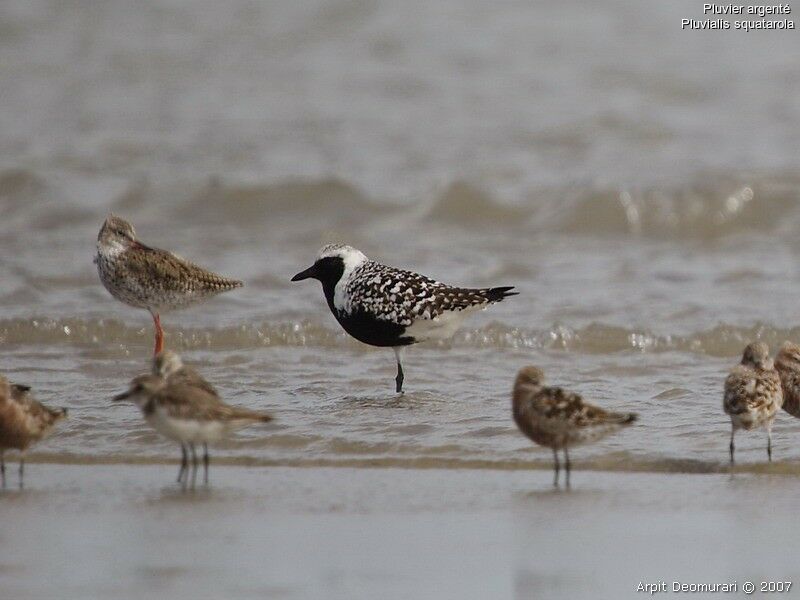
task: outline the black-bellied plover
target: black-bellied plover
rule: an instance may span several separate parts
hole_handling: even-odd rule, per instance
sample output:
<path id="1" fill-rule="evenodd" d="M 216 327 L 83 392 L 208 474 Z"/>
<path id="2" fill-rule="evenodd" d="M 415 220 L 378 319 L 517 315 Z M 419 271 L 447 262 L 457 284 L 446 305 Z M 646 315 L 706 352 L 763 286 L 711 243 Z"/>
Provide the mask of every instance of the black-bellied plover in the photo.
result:
<path id="1" fill-rule="evenodd" d="M 768 460 L 771 461 L 771 428 L 777 412 L 783 404 L 783 396 L 780 376 L 773 363 L 767 344 L 760 342 L 753 342 L 746 346 L 740 364 L 733 368 L 725 381 L 724 389 L 723 410 L 731 417 L 730 460 L 732 466 L 734 462 L 734 436 L 737 429 L 750 430 L 764 426 L 767 431 L 767 448 Z"/>
<path id="2" fill-rule="evenodd" d="M 130 223 L 111 214 L 105 221 L 98 234 L 96 262 L 101 282 L 113 297 L 131 306 L 147 309 L 152 316 L 155 327 L 155 355 L 163 349 L 163 332 L 160 321 L 160 312 L 184 307 L 220 293 L 241 287 L 243 282 L 218 275 L 183 259 L 169 252 L 144 245 L 136 239 L 134 230 Z"/>
<path id="3" fill-rule="evenodd" d="M 53 409 L 47 407 L 33 398 L 29 386 L 11 383 L 4 377 L 0 375 L 0 472 L 3 487 L 5 487 L 5 467 L 4 454 L 6 450 L 14 449 L 20 451 L 19 472 L 19 486 L 23 487 L 25 453 L 31 444 L 39 441 L 49 434 L 56 423 L 67 415 L 67 409 L 63 408 Z"/>
<path id="4" fill-rule="evenodd" d="M 401 357 L 402 350 L 405 346 L 427 340 L 446 339 L 453 335 L 467 314 L 518 293 L 510 291 L 514 287 L 500 287 L 476 289 L 451 287 L 416 273 L 387 266 L 370 260 L 359 250 L 343 244 L 330 244 L 321 249 L 314 265 L 292 277 L 292 282 L 313 278 L 320 281 L 330 310 L 347 333 L 365 344 L 394 348 L 397 362 L 396 391 L 401 393 L 404 376 Z"/>
<path id="5" fill-rule="evenodd" d="M 207 444 L 222 440 L 237 430 L 256 423 L 265 423 L 273 420 L 270 415 L 248 409 L 230 406 L 222 401 L 217 394 L 208 390 L 209 385 L 195 385 L 186 381 L 172 381 L 159 375 L 144 374 L 132 379 L 128 390 L 114 397 L 114 401 L 131 400 L 140 408 L 146 422 L 158 432 L 181 445 L 182 459 L 178 477 L 179 484 L 185 475 L 188 483 L 189 453 L 192 459 L 192 484 L 195 478 L 198 464 L 195 444 L 200 443 L 204 444 L 204 480 L 208 482 L 209 458 Z"/>
<path id="6" fill-rule="evenodd" d="M 544 386 L 544 374 L 538 367 L 528 366 L 520 370 L 515 381 L 512 396 L 512 407 L 513 419 L 521 431 L 535 443 L 552 449 L 554 460 L 554 485 L 558 485 L 560 467 L 558 450 L 564 450 L 566 473 L 566 483 L 569 487 L 571 466 L 568 450 L 573 447 L 598 440 L 634 422 L 637 418 L 636 413 L 621 413 L 609 412 L 588 403 L 578 394 L 566 391 L 559 387 Z"/>

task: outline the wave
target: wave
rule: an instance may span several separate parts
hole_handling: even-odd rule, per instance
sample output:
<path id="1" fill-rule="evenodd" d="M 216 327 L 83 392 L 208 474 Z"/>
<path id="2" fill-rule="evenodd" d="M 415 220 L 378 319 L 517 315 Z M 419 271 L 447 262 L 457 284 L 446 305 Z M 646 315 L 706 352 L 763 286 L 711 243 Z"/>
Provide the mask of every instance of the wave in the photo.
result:
<path id="1" fill-rule="evenodd" d="M 676 351 L 723 357 L 739 355 L 744 345 L 754 340 L 763 340 L 774 348 L 787 339 L 800 339 L 800 327 L 787 329 L 758 324 L 748 327 L 720 324 L 713 328 L 686 334 L 660 334 L 644 329 L 627 328 L 595 323 L 577 329 L 558 324 L 546 329 L 527 329 L 494 322 L 484 327 L 460 330 L 450 341 L 434 344 L 441 347 L 489 349 L 548 349 L 595 354 L 629 351 L 646 352 L 663 352 Z M 310 320 L 279 323 L 261 322 L 221 328 L 165 328 L 171 346 L 180 349 L 241 349 L 259 347 L 347 347 L 357 350 L 366 348 L 341 331 Z M 131 327 L 116 319 L 87 319 L 20 318 L 0 320 L 0 343 L 10 344 L 138 345 L 151 343 L 152 333 L 149 327 Z"/>
<path id="2" fill-rule="evenodd" d="M 196 181 L 179 181 L 157 184 L 146 179 L 132 182 L 120 191 L 116 186 L 100 187 L 99 198 L 68 202 L 70 182 L 23 169 L 0 171 L 0 195 L 5 207 L 0 228 L 15 227 L 52 228 L 56 220 L 62 226 L 82 224 L 111 208 L 136 220 L 149 213 L 162 219 L 166 210 L 173 218 L 198 218 L 245 228 L 283 227 L 290 221 L 295 228 L 313 229 L 370 224 L 377 220 L 407 220 L 420 225 L 453 226 L 484 231 L 489 226 L 507 230 L 522 230 L 571 235 L 630 235 L 666 239 L 707 239 L 742 233 L 783 233 L 791 236 L 800 222 L 800 176 L 794 172 L 756 172 L 699 173 L 690 181 L 657 186 L 631 188 L 585 184 L 532 190 L 511 202 L 500 200 L 479 182 L 455 180 L 428 200 L 403 202 L 371 198 L 353 183 L 334 178 L 284 180 L 273 183 L 246 184 L 217 177 Z"/>

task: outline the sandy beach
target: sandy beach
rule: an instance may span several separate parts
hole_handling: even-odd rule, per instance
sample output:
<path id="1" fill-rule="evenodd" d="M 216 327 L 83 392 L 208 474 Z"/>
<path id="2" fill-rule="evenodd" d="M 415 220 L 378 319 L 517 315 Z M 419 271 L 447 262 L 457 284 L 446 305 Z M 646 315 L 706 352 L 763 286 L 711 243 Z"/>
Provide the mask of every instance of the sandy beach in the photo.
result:
<path id="1" fill-rule="evenodd" d="M 630 598 L 648 596 L 636 591 L 639 582 L 722 583 L 798 580 L 796 506 L 800 483 L 796 478 L 779 475 L 695 475 L 619 474 L 576 471 L 572 491 L 553 491 L 547 470 L 511 472 L 483 470 L 219 467 L 212 472 L 214 487 L 183 491 L 172 482 L 174 465 L 73 465 L 31 464 L 26 490 L 6 489 L 0 508 L 0 539 L 6 551 L 0 564 L 0 587 L 5 597 L 18 599 L 83 598 L 386 598 L 484 599 L 489 598 Z"/>

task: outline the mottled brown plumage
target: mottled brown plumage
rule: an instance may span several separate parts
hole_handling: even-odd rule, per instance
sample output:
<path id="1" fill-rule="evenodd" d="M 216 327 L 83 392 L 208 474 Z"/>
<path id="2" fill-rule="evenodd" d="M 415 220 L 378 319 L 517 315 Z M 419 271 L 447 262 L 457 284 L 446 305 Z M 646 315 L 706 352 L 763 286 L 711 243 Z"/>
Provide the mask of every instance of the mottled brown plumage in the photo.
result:
<path id="1" fill-rule="evenodd" d="M 156 353 L 163 349 L 163 332 L 160 325 L 159 314 L 164 311 L 184 307 L 220 293 L 241 287 L 243 282 L 216 274 L 164 250 L 150 247 L 137 241 L 132 224 L 111 214 L 105 221 L 98 234 L 96 262 L 100 280 L 113 297 L 131 306 L 147 309 L 153 317 L 156 329 Z"/>
<path id="2" fill-rule="evenodd" d="M 608 411 L 588 403 L 578 394 L 567 391 L 559 387 L 549 387 L 544 385 L 544 373 L 536 367 L 530 366 L 520 370 L 515 381 L 512 397 L 512 409 L 514 421 L 522 432 L 534 442 L 553 449 L 555 464 L 555 484 L 558 482 L 559 464 L 557 450 L 564 450 L 566 460 L 567 484 L 569 484 L 570 466 L 568 448 L 598 440 L 635 421 L 637 417 L 635 413 L 617 413 Z"/>
<path id="3" fill-rule="evenodd" d="M 781 381 L 784 401 L 782 407 L 785 411 L 795 417 L 800 418 L 800 346 L 791 342 L 785 341 L 782 346 L 775 359 L 775 367 L 779 374 Z"/>
<path id="4" fill-rule="evenodd" d="M 170 383 L 178 384 L 179 383 L 197 387 L 209 394 L 219 397 L 218 392 L 215 387 L 206 380 L 194 369 L 183 364 L 181 357 L 175 352 L 169 350 L 165 350 L 154 356 L 152 374 L 161 376 Z"/>
<path id="5" fill-rule="evenodd" d="M 67 415 L 67 410 L 63 408 L 52 409 L 35 400 L 32 395 L 28 386 L 10 383 L 5 377 L 0 376 L 0 472 L 5 486 L 5 474 L 4 451 L 9 450 L 17 450 L 21 452 L 19 473 L 21 486 L 24 472 L 24 454 L 28 448 L 48 435 L 56 423 Z"/>
<path id="6" fill-rule="evenodd" d="M 193 463 L 193 482 L 197 467 L 195 443 L 202 443 L 204 447 L 205 480 L 207 481 L 209 460 L 207 444 L 223 439 L 236 430 L 255 423 L 265 423 L 273 420 L 270 415 L 244 408 L 236 407 L 224 403 L 212 386 L 194 371 L 183 366 L 179 356 L 173 353 L 166 356 L 162 353 L 156 356 L 153 363 L 153 374 L 140 375 L 132 380 L 128 391 L 114 397 L 115 401 L 131 399 L 140 408 L 147 423 L 164 436 L 181 444 L 182 462 L 177 481 L 181 482 L 184 474 L 188 474 L 188 457 L 187 450 L 191 452 Z M 167 374 L 166 378 L 162 376 L 162 372 Z"/>
<path id="7" fill-rule="evenodd" d="M 229 405 L 220 400 L 218 396 L 196 386 L 180 382 L 172 383 L 168 382 L 165 386 L 153 395 L 142 407 L 145 417 L 153 416 L 158 410 L 163 410 L 168 418 L 191 421 L 206 422 L 219 422 L 228 429 L 233 430 L 256 422 L 268 422 L 272 420 L 272 416 L 248 409 Z M 216 441 L 205 437 L 215 438 L 215 435 L 206 436 L 198 433 L 196 441 Z"/>
<path id="8" fill-rule="evenodd" d="M 725 381 L 723 403 L 724 412 L 730 416 L 732 425 L 730 447 L 730 460 L 733 465 L 735 452 L 734 439 L 735 431 L 739 429 L 750 430 L 760 427 L 766 427 L 768 436 L 767 453 L 771 462 L 771 427 L 777 412 L 783 404 L 783 396 L 780 376 L 770 357 L 767 344 L 760 342 L 753 342 L 746 347 L 740 364 L 733 368 Z"/>

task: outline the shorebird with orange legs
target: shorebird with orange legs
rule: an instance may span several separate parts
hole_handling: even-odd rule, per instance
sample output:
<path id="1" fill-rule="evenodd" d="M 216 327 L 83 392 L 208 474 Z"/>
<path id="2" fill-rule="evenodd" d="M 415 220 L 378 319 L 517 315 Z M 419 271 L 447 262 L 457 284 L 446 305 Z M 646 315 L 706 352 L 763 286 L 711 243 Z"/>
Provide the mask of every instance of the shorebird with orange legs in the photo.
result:
<path id="1" fill-rule="evenodd" d="M 147 309 L 152 316 L 155 328 L 155 341 L 154 356 L 164 349 L 164 336 L 160 318 L 160 312 L 188 306 L 213 296 L 242 286 L 242 282 L 216 274 L 181 258 L 167 251 L 150 247 L 137 240 L 133 226 L 126 221 L 112 214 L 105 221 L 98 234 L 96 263 L 100 280 L 113 297 L 133 307 Z"/>

